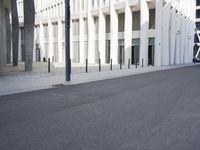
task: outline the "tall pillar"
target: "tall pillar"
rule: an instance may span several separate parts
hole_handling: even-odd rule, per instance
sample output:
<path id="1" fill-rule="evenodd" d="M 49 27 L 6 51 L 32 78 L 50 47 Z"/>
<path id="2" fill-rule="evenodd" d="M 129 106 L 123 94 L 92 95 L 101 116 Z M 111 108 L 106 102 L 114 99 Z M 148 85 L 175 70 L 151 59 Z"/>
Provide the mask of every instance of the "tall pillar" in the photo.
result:
<path id="1" fill-rule="evenodd" d="M 180 64 L 180 57 L 181 59 L 180 55 L 181 43 L 181 15 L 179 11 L 177 15 L 176 14 L 177 20 L 176 18 L 177 22 L 176 25 L 177 23 L 176 32 L 176 43 L 175 58 L 175 64 Z"/>
<path id="2" fill-rule="evenodd" d="M 181 16 L 181 41 L 180 56 L 180 63 L 183 64 L 184 62 L 184 52 L 185 42 L 184 44 L 185 40 L 185 21 L 184 23 L 185 17 L 183 16 Z"/>
<path id="3" fill-rule="evenodd" d="M 110 21 L 111 28 L 110 26 L 111 32 L 111 50 L 110 48 L 111 52 L 111 58 L 113 62 L 113 64 L 118 64 L 118 15 L 113 5 L 113 3 L 111 3 L 110 10 L 110 19 L 111 23 Z"/>
<path id="4" fill-rule="evenodd" d="M 99 11 L 99 29 L 98 27 L 99 31 L 98 30 L 99 35 L 98 33 L 99 39 L 99 47 L 101 62 L 104 63 L 105 63 L 105 44 L 106 28 L 106 24 L 105 17 L 101 9 Z"/>
<path id="5" fill-rule="evenodd" d="M 155 42 L 155 65 L 157 66 L 161 66 L 162 46 L 162 26 L 161 28 L 162 24 L 162 0 L 156 0 L 156 16 L 155 21 L 156 19 L 155 26 L 156 31 Z"/>
<path id="6" fill-rule="evenodd" d="M 79 49 L 80 63 L 84 63 L 85 59 L 84 58 L 85 55 L 84 54 L 85 50 L 84 52 L 84 21 L 82 15 L 80 15 L 79 20 Z"/>
<path id="7" fill-rule="evenodd" d="M 22 54 L 22 42 L 23 44 L 22 40 L 21 40 L 23 35 L 22 34 L 22 29 L 23 28 L 19 29 L 19 36 L 18 49 L 18 61 L 23 61 Z"/>
<path id="8" fill-rule="evenodd" d="M 63 57 L 61 57 L 65 54 L 63 54 L 62 45 L 62 39 L 63 33 L 62 28 L 63 30 L 62 25 L 62 21 L 60 20 L 58 20 L 58 41 L 57 39 L 58 43 L 58 53 L 59 57 L 58 55 L 58 61 L 59 63 L 63 63 Z"/>
<path id="9" fill-rule="evenodd" d="M 48 21 L 48 29 L 49 35 L 48 33 L 49 38 L 48 36 L 48 41 L 49 49 L 48 56 L 52 62 L 54 61 L 53 58 L 54 55 L 53 50 L 53 25 L 50 19 Z"/>
<path id="10" fill-rule="evenodd" d="M 95 48 L 94 44 L 95 40 L 93 39 L 95 39 L 94 26 L 94 20 L 89 10 L 88 15 L 88 28 L 89 26 L 88 35 L 88 61 L 91 63 L 95 63 L 95 52 L 94 48 Z"/>
<path id="11" fill-rule="evenodd" d="M 19 34 L 19 22 L 18 17 L 17 4 L 16 0 L 11 0 L 11 7 L 12 23 L 12 40 L 13 56 L 13 66 L 17 66 L 18 64 L 18 50 Z"/>
<path id="12" fill-rule="evenodd" d="M 149 36 L 148 38 L 149 24 L 149 10 L 147 0 L 141 0 L 140 3 L 140 10 L 141 16 L 140 29 L 141 27 L 140 34 L 140 65 L 142 62 L 142 58 L 144 62 L 144 66 L 147 66 L 148 64 L 148 40 Z"/>
<path id="13" fill-rule="evenodd" d="M 169 65 L 169 50 L 170 48 L 169 43 L 170 45 L 169 40 L 169 34 L 170 36 L 169 32 L 170 22 L 170 18 L 171 4 L 169 3 L 167 3 L 162 10 L 162 12 L 163 16 L 166 16 L 164 17 L 162 17 L 162 24 L 163 22 L 162 27 L 163 28 L 162 35 L 162 42 L 163 40 L 162 49 L 162 65 L 167 66 Z"/>
<path id="14" fill-rule="evenodd" d="M 170 65 L 174 65 L 175 63 L 175 49 L 176 35 L 176 26 L 177 28 L 176 21 L 176 11 L 174 8 L 171 13 L 170 22 Z"/>
<path id="15" fill-rule="evenodd" d="M 40 23 L 40 34 L 39 32 L 40 36 L 39 38 L 40 40 L 40 56 L 41 56 L 40 60 L 43 61 L 43 57 L 45 57 L 45 53 L 44 44 L 44 27 L 42 23 Z"/>
<path id="16" fill-rule="evenodd" d="M 128 59 L 131 59 L 131 55 L 132 43 L 132 12 L 128 2 L 127 0 L 125 3 L 125 31 L 124 35 L 125 41 L 125 61 L 127 65 L 128 63 Z"/>
<path id="17" fill-rule="evenodd" d="M 6 59 L 6 63 L 9 64 L 11 63 L 11 29 L 9 15 L 9 10 L 7 9 L 5 9 L 6 24 L 6 38 L 7 46 Z"/>
<path id="18" fill-rule="evenodd" d="M 36 33 L 35 26 L 34 28 L 34 35 L 33 48 L 33 62 L 36 62 L 36 45 L 35 43 L 36 39 L 36 35 L 35 37 Z"/>
<path id="19" fill-rule="evenodd" d="M 28 71 L 32 71 L 33 57 L 33 53 L 34 37 L 34 31 L 35 15 L 35 11 L 34 0 L 24 0 L 24 36 L 25 54 L 25 70 Z"/>

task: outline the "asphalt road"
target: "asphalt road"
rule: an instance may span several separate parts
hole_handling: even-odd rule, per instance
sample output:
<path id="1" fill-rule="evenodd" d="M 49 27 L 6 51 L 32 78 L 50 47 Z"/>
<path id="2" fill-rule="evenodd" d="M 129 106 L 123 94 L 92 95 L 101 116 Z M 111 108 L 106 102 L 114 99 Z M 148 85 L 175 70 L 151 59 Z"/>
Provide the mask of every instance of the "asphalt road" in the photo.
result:
<path id="1" fill-rule="evenodd" d="M 115 79 L 101 81 L 78 85 L 62 87 L 51 89 L 0 97 L 0 150 L 200 150 L 200 66 L 194 66 L 183 68 L 156 72 Z"/>

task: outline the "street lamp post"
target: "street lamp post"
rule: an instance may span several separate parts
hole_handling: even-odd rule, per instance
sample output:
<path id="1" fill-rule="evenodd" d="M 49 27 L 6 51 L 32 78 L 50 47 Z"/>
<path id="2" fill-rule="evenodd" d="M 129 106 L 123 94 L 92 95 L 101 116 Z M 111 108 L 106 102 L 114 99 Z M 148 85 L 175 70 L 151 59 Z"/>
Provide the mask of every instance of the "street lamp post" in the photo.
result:
<path id="1" fill-rule="evenodd" d="M 66 81 L 70 81 L 71 79 L 71 67 L 70 52 L 70 0 L 65 0 L 65 51 L 66 55 L 65 53 L 66 59 L 65 57 L 66 62 L 64 63 L 66 63 L 65 70 L 66 68 L 65 74 L 66 72 Z"/>

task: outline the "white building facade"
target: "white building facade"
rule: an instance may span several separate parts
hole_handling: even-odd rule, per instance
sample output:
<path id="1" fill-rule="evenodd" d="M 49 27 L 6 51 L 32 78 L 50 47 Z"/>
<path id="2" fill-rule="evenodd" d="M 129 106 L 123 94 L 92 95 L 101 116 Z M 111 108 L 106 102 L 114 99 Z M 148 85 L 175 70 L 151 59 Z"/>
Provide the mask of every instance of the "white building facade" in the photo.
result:
<path id="1" fill-rule="evenodd" d="M 110 63 L 111 59 L 112 59 L 113 64 L 127 64 L 129 59 L 130 59 L 131 64 L 136 64 L 153 65 L 159 66 L 166 65 L 173 65 L 193 62 L 192 61 L 193 55 L 195 20 L 195 10 L 196 0 L 70 0 L 71 6 L 71 59 L 73 63 L 84 63 L 87 58 L 90 63 L 98 63 L 100 58 L 102 63 Z M 44 59 L 50 58 L 55 63 L 64 63 L 65 59 L 65 44 L 64 40 L 65 36 L 64 4 L 64 0 L 35 0 L 36 13 L 35 32 L 35 36 L 34 61 L 41 61 Z M 22 62 L 24 59 L 23 36 L 23 7 L 22 0 L 18 0 L 18 4 L 19 18 L 21 23 L 20 38 L 20 49 L 19 58 Z"/>

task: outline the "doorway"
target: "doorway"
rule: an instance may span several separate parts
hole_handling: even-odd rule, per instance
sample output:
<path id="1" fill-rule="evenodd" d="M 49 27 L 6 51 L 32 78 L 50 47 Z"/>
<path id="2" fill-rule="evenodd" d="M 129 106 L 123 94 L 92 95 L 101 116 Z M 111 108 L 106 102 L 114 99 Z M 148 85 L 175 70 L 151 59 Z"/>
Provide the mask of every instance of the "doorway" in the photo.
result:
<path id="1" fill-rule="evenodd" d="M 149 45 L 148 52 L 148 64 L 153 66 L 154 64 L 154 45 Z"/>
<path id="2" fill-rule="evenodd" d="M 148 51 L 148 65 L 150 65 L 154 66 L 154 61 L 155 47 L 155 38 L 149 38 L 149 42 Z"/>
<path id="3" fill-rule="evenodd" d="M 125 63 L 125 54 L 124 43 L 124 39 L 119 39 L 118 42 L 118 64 L 120 64 L 120 63 L 124 65 Z"/>
<path id="4" fill-rule="evenodd" d="M 139 63 L 139 47 L 140 49 L 139 45 L 134 45 L 136 46 L 132 46 L 131 60 L 131 64 L 134 64 Z"/>
<path id="5" fill-rule="evenodd" d="M 118 52 L 118 64 L 122 63 L 123 65 L 125 62 L 125 55 L 124 46 L 123 45 L 119 45 Z"/>

